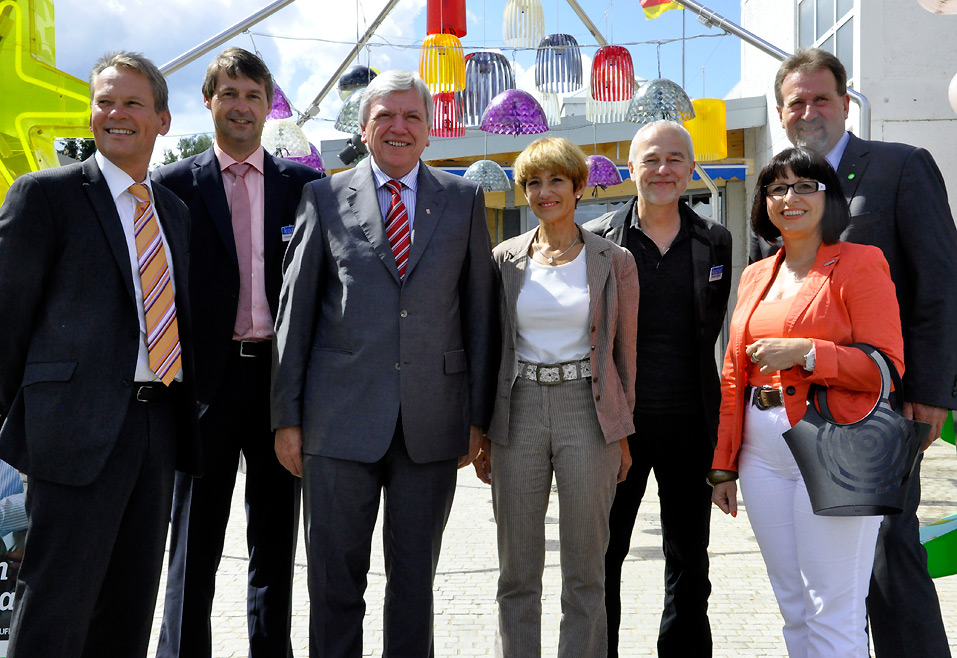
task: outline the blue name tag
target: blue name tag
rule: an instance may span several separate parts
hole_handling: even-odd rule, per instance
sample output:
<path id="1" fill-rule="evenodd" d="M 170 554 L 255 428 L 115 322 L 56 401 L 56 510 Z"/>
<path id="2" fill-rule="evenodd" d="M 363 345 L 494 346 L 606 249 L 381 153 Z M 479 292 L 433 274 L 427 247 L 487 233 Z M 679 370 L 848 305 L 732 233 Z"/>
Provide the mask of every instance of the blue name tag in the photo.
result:
<path id="1" fill-rule="evenodd" d="M 711 268 L 709 276 L 709 282 L 719 281 L 723 276 L 723 265 L 719 265 Z"/>
<path id="2" fill-rule="evenodd" d="M 294 229 L 294 225 L 290 225 L 281 227 L 281 233 L 282 241 L 286 242 L 290 241 L 293 235 Z"/>

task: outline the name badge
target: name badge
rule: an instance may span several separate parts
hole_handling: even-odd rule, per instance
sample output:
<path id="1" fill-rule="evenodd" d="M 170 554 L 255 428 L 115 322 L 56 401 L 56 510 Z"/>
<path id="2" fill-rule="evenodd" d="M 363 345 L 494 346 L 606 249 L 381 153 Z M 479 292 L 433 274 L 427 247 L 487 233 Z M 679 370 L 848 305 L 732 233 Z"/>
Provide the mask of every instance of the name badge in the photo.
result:
<path id="1" fill-rule="evenodd" d="M 295 226 L 291 225 L 281 227 L 281 238 L 283 242 L 289 242 L 292 238 Z"/>
<path id="2" fill-rule="evenodd" d="M 711 268 L 709 275 L 709 282 L 713 282 L 722 279 L 723 275 L 723 265 L 719 265 Z"/>

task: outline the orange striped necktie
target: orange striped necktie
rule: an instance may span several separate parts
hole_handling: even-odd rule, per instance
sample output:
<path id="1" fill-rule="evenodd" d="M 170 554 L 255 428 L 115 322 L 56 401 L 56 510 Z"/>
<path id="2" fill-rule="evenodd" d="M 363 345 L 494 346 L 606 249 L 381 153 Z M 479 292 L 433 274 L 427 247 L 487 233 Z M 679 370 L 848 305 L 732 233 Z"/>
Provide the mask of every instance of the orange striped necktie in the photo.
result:
<path id="1" fill-rule="evenodd" d="M 136 199 L 136 206 L 134 224 L 135 243 L 140 274 L 146 325 L 149 367 L 167 386 L 171 384 L 181 367 L 181 350 L 173 289 L 165 250 L 147 187 L 143 184 L 133 184 L 128 189 Z"/>

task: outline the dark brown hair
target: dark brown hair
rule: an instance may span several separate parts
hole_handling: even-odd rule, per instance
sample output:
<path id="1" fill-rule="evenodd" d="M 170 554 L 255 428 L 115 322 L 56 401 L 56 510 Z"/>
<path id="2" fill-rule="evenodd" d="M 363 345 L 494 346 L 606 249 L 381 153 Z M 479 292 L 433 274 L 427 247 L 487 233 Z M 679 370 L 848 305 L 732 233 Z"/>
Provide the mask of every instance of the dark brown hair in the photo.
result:
<path id="1" fill-rule="evenodd" d="M 266 64 L 256 55 L 239 47 L 231 47 L 221 52 L 208 66 L 202 88 L 202 92 L 205 99 L 211 99 L 215 93 L 219 75 L 224 73 L 230 77 L 235 78 L 242 76 L 262 85 L 266 93 L 267 106 L 272 107 L 274 91 L 274 84 L 272 76 Z"/>

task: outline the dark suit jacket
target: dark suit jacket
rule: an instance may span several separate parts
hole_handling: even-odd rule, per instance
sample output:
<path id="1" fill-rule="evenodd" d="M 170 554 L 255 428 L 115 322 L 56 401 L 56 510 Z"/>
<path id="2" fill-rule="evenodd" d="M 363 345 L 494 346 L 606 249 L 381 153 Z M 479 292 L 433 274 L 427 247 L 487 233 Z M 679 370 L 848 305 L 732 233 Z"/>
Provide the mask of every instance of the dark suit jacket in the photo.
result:
<path id="1" fill-rule="evenodd" d="M 95 481 L 116 441 L 129 406 L 140 336 L 129 253 L 118 214 L 106 182 L 93 157 L 82 163 L 29 174 L 15 180 L 0 211 L 0 344 L 4 345 L 0 366 L 0 458 L 33 477 L 66 485 L 81 486 Z M 177 463 L 184 470 L 198 474 L 201 460 L 191 383 L 193 372 L 187 282 L 189 242 L 188 215 L 182 203 L 163 186 L 154 185 L 155 204 L 166 237 L 173 266 L 185 388 L 177 419 Z"/>
<path id="2" fill-rule="evenodd" d="M 230 213 L 224 189 L 221 170 L 213 148 L 203 153 L 160 168 L 153 175 L 153 179 L 173 191 L 189 207 L 191 222 L 190 298 L 196 349 L 196 389 L 200 401 L 207 404 L 214 399 L 222 385 L 232 344 L 240 284 L 238 263 Z M 281 228 L 293 226 L 303 184 L 325 175 L 311 167 L 267 154 L 264 158 L 264 262 L 266 296 L 273 316 L 277 316 L 279 292 L 282 281 L 282 262 L 287 243 L 281 239 Z"/>
<path id="3" fill-rule="evenodd" d="M 849 206 L 852 221 L 842 237 L 845 241 L 878 246 L 889 264 L 900 308 L 906 366 L 904 389 L 907 400 L 950 409 L 957 408 L 957 310 L 957 235 L 942 176 L 932 156 L 926 150 L 903 144 L 862 140 L 851 134 L 837 171 Z M 775 251 L 759 238 L 752 240 L 751 262 Z"/>
<path id="4" fill-rule="evenodd" d="M 694 280 L 695 320 L 697 324 L 699 365 L 703 408 L 712 444 L 716 444 L 720 398 L 720 386 L 714 350 L 715 343 L 723 327 L 731 285 L 732 237 L 728 230 L 715 222 L 701 218 L 684 203 L 680 202 L 679 209 L 682 219 L 687 221 L 691 228 L 692 268 Z M 627 246 L 627 227 L 631 224 L 636 198 L 618 209 L 585 224 L 584 228 L 603 236 L 621 246 Z M 716 267 L 722 268 L 720 278 L 712 281 L 711 270 Z"/>
<path id="5" fill-rule="evenodd" d="M 412 242 L 405 280 L 400 280 L 386 234 L 369 160 L 352 169 L 304 186 L 293 240 L 287 252 L 276 339 L 279 356 L 274 378 L 272 417 L 274 427 L 302 425 L 304 453 L 370 463 L 383 457 L 392 440 L 400 410 L 406 445 L 412 461 L 423 463 L 456 458 L 468 452 L 469 424 L 488 426 L 498 342 L 494 272 L 482 190 L 470 181 L 420 164 Z"/>

